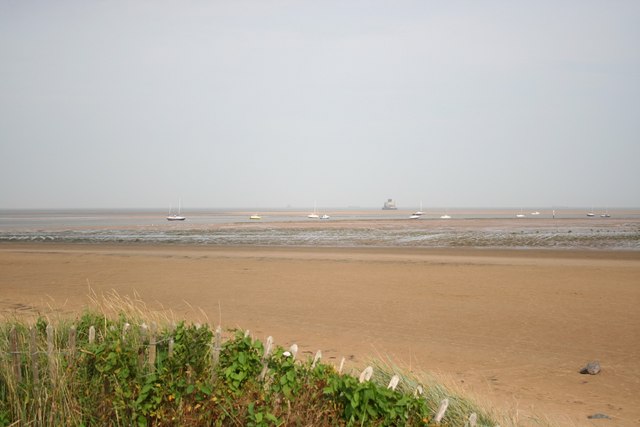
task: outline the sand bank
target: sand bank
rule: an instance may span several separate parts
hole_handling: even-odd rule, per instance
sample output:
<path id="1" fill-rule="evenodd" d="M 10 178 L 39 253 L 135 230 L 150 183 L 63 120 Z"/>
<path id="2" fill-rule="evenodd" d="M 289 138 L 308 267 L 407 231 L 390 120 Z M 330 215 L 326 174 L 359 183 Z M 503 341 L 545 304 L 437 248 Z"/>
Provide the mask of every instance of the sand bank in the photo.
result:
<path id="1" fill-rule="evenodd" d="M 127 245 L 0 244 L 0 312 L 7 315 L 57 311 L 75 313 L 87 305 L 90 289 L 99 294 L 114 290 L 124 296 L 137 294 L 151 307 L 170 308 L 177 317 L 223 325 L 248 329 L 259 339 L 271 335 L 280 346 L 295 342 L 310 355 L 321 348 L 325 359 L 338 361 L 344 355 L 354 369 L 370 358 L 387 358 L 414 371 L 433 371 L 502 409 L 517 409 L 524 426 L 532 412 L 556 420 L 559 425 L 596 425 L 604 420 L 588 420 L 586 416 L 600 411 L 614 418 L 610 425 L 640 425 L 640 252 L 508 251 L 461 249 L 436 250 L 403 248 L 373 249 L 220 247 Z M 594 358 L 602 362 L 602 373 L 594 377 L 577 374 L 579 369 Z"/>

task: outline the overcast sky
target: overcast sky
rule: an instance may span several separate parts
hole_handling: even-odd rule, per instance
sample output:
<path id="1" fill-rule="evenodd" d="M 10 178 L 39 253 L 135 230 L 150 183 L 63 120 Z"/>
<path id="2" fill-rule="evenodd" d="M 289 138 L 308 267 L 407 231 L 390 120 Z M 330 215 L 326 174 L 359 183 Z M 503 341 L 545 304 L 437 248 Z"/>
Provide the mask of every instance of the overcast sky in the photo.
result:
<path id="1" fill-rule="evenodd" d="M 454 207 L 640 206 L 640 0 L 460 1 L 273 1 L 211 0 L 175 1 L 54 1 L 0 0 L 0 208 L 164 208 L 182 199 L 182 207 L 313 207 L 380 206 L 389 197 L 401 206 Z"/>

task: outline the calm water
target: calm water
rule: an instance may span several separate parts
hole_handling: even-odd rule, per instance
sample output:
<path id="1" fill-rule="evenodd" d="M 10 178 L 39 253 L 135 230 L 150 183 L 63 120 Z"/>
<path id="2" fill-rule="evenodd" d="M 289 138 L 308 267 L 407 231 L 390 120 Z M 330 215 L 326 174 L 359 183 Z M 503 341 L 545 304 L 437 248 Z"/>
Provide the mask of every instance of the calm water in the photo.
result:
<path id="1" fill-rule="evenodd" d="M 232 210 L 201 210 L 186 212 L 187 220 L 182 222 L 170 222 L 165 219 L 166 212 L 147 210 L 63 210 L 0 211 L 0 242 L 19 241 L 110 243 L 140 242 L 145 243 L 220 245 L 326 246 L 469 247 L 524 248 L 579 248 L 640 250 L 640 209 L 609 210 L 610 218 L 602 218 L 597 210 L 595 218 L 587 218 L 585 209 L 556 209 L 554 218 L 551 210 L 539 210 L 539 215 L 532 215 L 533 210 L 522 210 L 526 218 L 515 218 L 521 210 L 505 209 L 448 209 L 447 213 L 452 219 L 441 220 L 442 210 L 425 210 L 425 215 L 416 220 L 408 219 L 412 211 L 348 210 L 327 210 L 331 218 L 327 220 L 313 220 L 305 217 L 308 212 L 288 210 L 264 210 L 259 212 L 263 220 L 253 221 L 248 217 L 256 212 Z"/>

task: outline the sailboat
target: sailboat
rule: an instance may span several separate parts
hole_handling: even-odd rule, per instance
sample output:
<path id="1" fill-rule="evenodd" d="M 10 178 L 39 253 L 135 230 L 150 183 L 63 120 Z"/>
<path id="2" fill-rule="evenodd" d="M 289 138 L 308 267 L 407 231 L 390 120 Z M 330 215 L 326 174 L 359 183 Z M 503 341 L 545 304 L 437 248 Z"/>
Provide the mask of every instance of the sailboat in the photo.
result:
<path id="1" fill-rule="evenodd" d="M 256 214 L 249 216 L 250 221 L 251 220 L 260 220 L 263 218 L 260 215 Z"/>
<path id="2" fill-rule="evenodd" d="M 608 212 L 608 209 L 606 209 L 604 213 L 600 215 L 603 218 L 609 218 L 611 216 Z"/>
<path id="3" fill-rule="evenodd" d="M 415 216 L 419 216 L 418 217 L 424 214 L 423 210 L 422 209 L 422 200 L 420 203 L 420 209 L 417 211 L 413 213 L 411 217 Z"/>
<path id="4" fill-rule="evenodd" d="M 591 212 L 590 210 L 586 215 L 588 217 L 595 217 L 595 213 L 593 212 L 594 210 L 592 206 Z"/>
<path id="5" fill-rule="evenodd" d="M 314 202 L 314 209 L 313 213 L 307 215 L 307 218 L 314 219 L 319 219 L 319 214 L 318 216 L 317 211 L 316 202 Z"/>
<path id="6" fill-rule="evenodd" d="M 516 214 L 516 217 L 519 218 L 524 218 L 525 216 L 524 212 L 523 214 L 523 210 L 522 208 L 519 214 Z"/>
<path id="7" fill-rule="evenodd" d="M 172 208 L 170 206 L 169 215 L 165 218 L 169 221 L 183 221 L 187 218 L 183 216 L 181 216 L 181 200 L 179 200 L 178 214 L 171 214 L 171 212 Z"/>

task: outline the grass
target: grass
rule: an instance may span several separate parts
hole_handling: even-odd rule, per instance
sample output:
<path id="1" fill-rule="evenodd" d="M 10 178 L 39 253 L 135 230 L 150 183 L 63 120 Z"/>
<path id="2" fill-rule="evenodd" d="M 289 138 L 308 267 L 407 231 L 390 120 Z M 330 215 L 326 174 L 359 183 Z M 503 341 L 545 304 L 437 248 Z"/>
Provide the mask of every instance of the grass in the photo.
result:
<path id="1" fill-rule="evenodd" d="M 432 381 L 421 381 L 388 364 L 376 363 L 372 380 L 361 384 L 356 376 L 338 373 L 332 365 L 320 362 L 313 365 L 311 360 L 296 360 L 278 346 L 266 357 L 264 344 L 242 331 L 229 331 L 216 347 L 216 332 L 208 326 L 175 322 L 167 316 L 154 314 L 135 301 L 112 296 L 97 300 L 98 310 L 88 311 L 75 318 L 62 318 L 55 321 L 41 317 L 31 324 L 16 320 L 6 320 L 0 323 L 0 426 L 25 425 L 55 426 L 60 425 L 78 426 L 101 425 L 129 426 L 202 425 L 237 426 L 391 426 L 466 425 L 471 413 L 478 414 L 478 426 L 517 425 L 483 409 L 469 400 Z M 449 399 L 450 405 L 441 423 L 437 424 L 433 418 L 443 398 Z M 400 375 L 401 381 L 396 391 L 386 388 L 394 373 Z M 53 325 L 54 348 L 49 352 L 46 328 Z M 70 351 L 70 331 L 73 325 L 77 331 L 75 353 Z M 155 364 L 149 363 L 151 341 L 156 341 Z M 11 351 L 12 333 L 17 337 L 18 354 Z M 32 333 L 35 339 L 36 353 L 29 349 Z M 16 374 L 15 356 L 19 360 L 20 381 Z M 90 328 L 95 327 L 95 340 L 90 342 Z M 424 389 L 423 395 L 415 395 L 418 384 Z"/>

